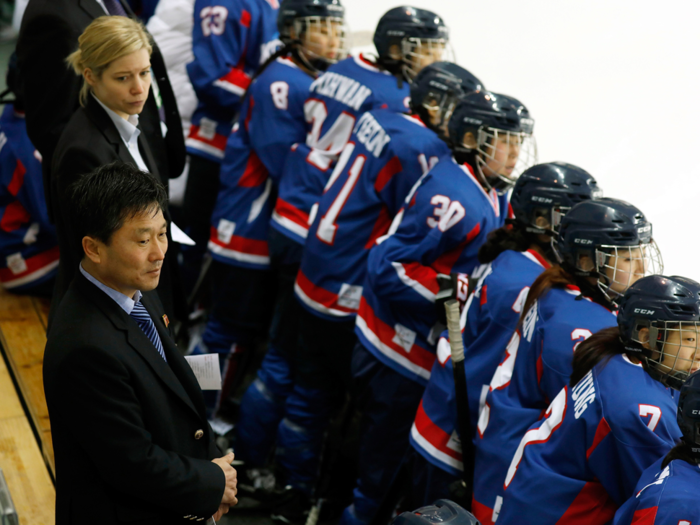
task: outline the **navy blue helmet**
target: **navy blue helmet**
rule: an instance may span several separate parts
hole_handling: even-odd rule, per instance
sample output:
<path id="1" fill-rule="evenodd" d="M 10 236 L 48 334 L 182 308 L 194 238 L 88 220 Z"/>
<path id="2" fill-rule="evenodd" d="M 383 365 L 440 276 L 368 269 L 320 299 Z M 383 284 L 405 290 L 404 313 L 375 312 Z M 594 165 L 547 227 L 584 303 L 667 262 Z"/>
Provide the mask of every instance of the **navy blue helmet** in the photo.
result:
<path id="1" fill-rule="evenodd" d="M 697 370 L 700 366 L 696 333 L 700 324 L 700 283 L 683 277 L 674 276 L 652 275 L 641 279 L 631 285 L 620 302 L 617 320 L 621 339 L 627 351 L 637 353 L 646 363 L 649 374 L 666 386 L 680 390 L 691 371 Z"/>
<path id="2" fill-rule="evenodd" d="M 439 135 L 443 140 L 447 140 L 446 125 L 460 96 L 464 94 L 481 88 L 482 84 L 476 77 L 460 66 L 449 62 L 435 62 L 422 69 L 415 78 L 411 85 L 410 96 L 410 106 L 413 113 L 418 115 L 425 124 Z"/>
<path id="3" fill-rule="evenodd" d="M 481 182 L 487 190 L 494 189 L 501 194 L 506 193 L 516 181 L 520 173 L 537 162 L 537 151 L 533 136 L 534 122 L 525 106 L 515 98 L 483 90 L 465 95 L 457 105 L 448 125 L 451 144 L 453 151 L 472 166 Z"/>
<path id="4" fill-rule="evenodd" d="M 677 421 L 683 436 L 683 441 L 691 447 L 694 456 L 700 459 L 700 371 L 691 374 L 687 379 L 681 388 L 677 414 Z"/>
<path id="5" fill-rule="evenodd" d="M 617 302 L 632 283 L 644 276 L 662 273 L 663 265 L 660 253 L 652 237 L 652 225 L 638 208 L 626 202 L 610 198 L 585 201 L 574 206 L 562 219 L 555 247 L 558 258 L 565 268 L 576 275 L 598 277 L 598 286 L 609 301 Z"/>
<path id="6" fill-rule="evenodd" d="M 347 56 L 344 21 L 345 9 L 340 0 L 283 0 L 278 11 L 277 24 L 281 41 L 287 45 L 298 41 L 302 48 L 296 47 L 295 50 L 302 61 L 313 69 L 324 70 L 330 65 Z M 329 35 L 334 34 L 338 36 L 339 44 L 334 56 L 323 55 L 317 47 L 307 39 L 309 29 L 315 27 Z"/>
<path id="7" fill-rule="evenodd" d="M 480 525 L 480 523 L 474 515 L 452 501 L 445 499 L 439 499 L 432 505 L 423 507 L 411 512 L 405 512 L 396 517 L 391 525 Z"/>
<path id="8" fill-rule="evenodd" d="M 440 56 L 435 60 L 439 60 L 449 41 L 449 31 L 442 18 L 433 12 L 423 9 L 406 6 L 401 6 L 389 10 L 379 20 L 373 39 L 380 61 L 388 70 L 400 69 L 410 81 L 419 71 L 420 67 L 417 61 L 418 55 L 430 52 Z M 391 46 L 397 46 L 394 50 Z M 394 53 L 396 49 L 399 54 Z"/>
<path id="9" fill-rule="evenodd" d="M 594 177 L 584 170 L 576 166 L 562 162 L 551 162 L 535 165 L 523 172 L 514 185 L 510 201 L 516 221 L 525 226 L 527 231 L 537 234 L 552 233 L 556 232 L 563 216 L 575 205 L 586 200 L 602 198 L 602 191 L 598 186 Z M 537 226 L 536 222 L 539 217 L 544 217 L 548 223 L 548 227 Z"/>

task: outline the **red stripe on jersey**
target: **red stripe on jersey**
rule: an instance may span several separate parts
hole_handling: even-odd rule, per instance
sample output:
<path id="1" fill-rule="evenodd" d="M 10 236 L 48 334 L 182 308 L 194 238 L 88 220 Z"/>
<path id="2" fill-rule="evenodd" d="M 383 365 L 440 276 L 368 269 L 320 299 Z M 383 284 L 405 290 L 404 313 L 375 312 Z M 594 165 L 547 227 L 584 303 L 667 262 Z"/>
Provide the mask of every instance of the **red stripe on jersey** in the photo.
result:
<path id="1" fill-rule="evenodd" d="M 192 138 L 209 145 L 219 150 L 224 151 L 226 146 L 227 138 L 229 137 L 216 133 L 213 138 L 205 138 L 199 134 L 200 126 L 191 125 L 189 133 L 188 138 Z"/>
<path id="2" fill-rule="evenodd" d="M 407 276 L 411 279 L 418 282 L 425 288 L 435 294 L 439 292 L 440 288 L 437 279 L 437 273 L 432 268 L 424 266 L 416 262 L 411 263 L 401 263 Z"/>
<path id="3" fill-rule="evenodd" d="M 379 339 L 381 343 L 414 364 L 423 369 L 430 372 L 436 358 L 436 355 L 414 343 L 408 353 L 403 347 L 396 344 L 393 340 L 396 336 L 396 332 L 394 328 L 390 326 L 376 316 L 373 310 L 363 296 L 361 299 L 358 312 L 358 316 L 362 318 L 367 326 Z"/>
<path id="4" fill-rule="evenodd" d="M 383 204 L 381 210 L 368 240 L 364 247 L 366 249 L 371 249 L 374 245 L 377 238 L 387 233 L 392 222 L 392 219 L 386 206 Z"/>
<path id="5" fill-rule="evenodd" d="M 451 438 L 451 436 L 445 432 L 431 420 L 424 410 L 423 405 L 422 399 L 417 411 L 414 423 L 419 434 L 425 438 L 431 444 L 440 451 L 449 456 L 462 462 L 462 453 L 449 448 L 447 445 Z"/>
<path id="6" fill-rule="evenodd" d="M 268 171 L 255 152 L 251 151 L 247 162 L 245 170 L 238 182 L 237 186 L 249 188 L 257 187 L 265 183 L 268 178 Z"/>
<path id="7" fill-rule="evenodd" d="M 593 525 L 610 523 L 614 517 L 617 507 L 600 482 L 596 481 L 586 483 L 564 514 L 557 522 L 557 524 L 576 525 Z"/>
<path id="8" fill-rule="evenodd" d="M 20 279 L 37 271 L 38 271 L 59 259 L 59 248 L 57 246 L 46 251 L 24 260 L 27 267 L 25 271 L 18 274 L 13 273 L 9 268 L 0 268 L 0 281 L 7 284 L 12 282 L 14 280 Z"/>
<path id="9" fill-rule="evenodd" d="M 529 254 L 533 257 L 546 269 L 550 268 L 551 264 L 543 257 L 536 251 L 528 248 L 527 253 Z"/>
<path id="10" fill-rule="evenodd" d="M 245 27 L 249 29 L 250 25 L 252 17 L 250 13 L 246 10 L 244 9 L 242 12 L 240 20 L 240 24 Z"/>
<path id="11" fill-rule="evenodd" d="M 374 187 L 377 192 L 381 192 L 391 179 L 391 178 L 402 170 L 402 166 L 398 157 L 395 156 L 389 160 L 379 173 L 375 182 Z"/>
<path id="12" fill-rule="evenodd" d="M 595 433 L 593 442 L 589 449 L 587 450 L 586 457 L 588 459 L 605 437 L 609 434 L 611 430 L 609 425 L 604 416 L 600 421 Z"/>
<path id="13" fill-rule="evenodd" d="M 538 386 L 540 385 L 543 374 L 543 368 L 542 353 L 540 353 L 536 364 L 537 380 Z"/>
<path id="14" fill-rule="evenodd" d="M 212 226 L 210 232 L 210 241 L 219 246 L 239 252 L 254 255 L 265 256 L 269 256 L 268 241 L 261 241 L 233 235 L 227 244 L 218 239 L 218 233 L 216 228 Z"/>
<path id="15" fill-rule="evenodd" d="M 480 306 L 484 306 L 487 302 L 487 285 L 483 285 L 480 294 L 481 294 L 480 301 Z"/>
<path id="16" fill-rule="evenodd" d="M 492 520 L 493 513 L 493 509 L 479 502 L 473 497 L 471 510 L 474 515 L 482 525 L 494 525 L 494 522 Z"/>
<path id="17" fill-rule="evenodd" d="M 355 310 L 347 307 L 337 305 L 338 295 L 319 286 L 317 286 L 306 277 L 300 269 L 297 274 L 296 283 L 308 298 L 317 303 L 327 308 L 355 314 Z"/>
<path id="18" fill-rule="evenodd" d="M 509 201 L 508 206 L 507 218 L 511 219 L 515 218 L 514 211 Z"/>
<path id="19" fill-rule="evenodd" d="M 222 76 L 219 80 L 233 85 L 238 87 L 243 90 L 247 90 L 251 82 L 251 77 L 242 70 L 243 65 L 242 63 L 237 66 L 233 67 L 226 75 Z"/>
<path id="20" fill-rule="evenodd" d="M 11 232 L 17 230 L 23 225 L 29 222 L 31 218 L 29 214 L 19 201 L 14 201 L 6 206 L 5 211 L 0 222 L 0 229 L 7 232 Z"/>
<path id="21" fill-rule="evenodd" d="M 452 273 L 452 269 L 455 264 L 466 247 L 480 232 L 481 226 L 479 222 L 467 235 L 465 240 L 456 247 L 437 258 L 431 266 L 439 273 L 447 274 L 448 275 Z"/>
<path id="22" fill-rule="evenodd" d="M 630 525 L 654 525 L 656 515 L 658 510 L 658 506 L 654 506 L 656 507 L 652 507 L 635 511 Z"/>
<path id="23" fill-rule="evenodd" d="M 13 173 L 12 180 L 8 186 L 8 190 L 12 196 L 16 196 L 20 190 L 23 184 L 24 176 L 26 172 L 26 169 L 20 160 L 17 160 L 17 164 L 15 169 Z"/>
<path id="24" fill-rule="evenodd" d="M 252 117 L 252 113 L 254 106 L 255 102 L 253 97 L 252 94 L 249 98 L 250 101 L 247 114 L 245 120 L 244 119 L 244 124 L 246 131 L 249 131 L 249 124 Z"/>
<path id="25" fill-rule="evenodd" d="M 309 214 L 295 207 L 291 204 L 279 197 L 278 196 L 275 207 L 275 211 L 281 216 L 284 217 L 308 230 L 309 224 Z"/>

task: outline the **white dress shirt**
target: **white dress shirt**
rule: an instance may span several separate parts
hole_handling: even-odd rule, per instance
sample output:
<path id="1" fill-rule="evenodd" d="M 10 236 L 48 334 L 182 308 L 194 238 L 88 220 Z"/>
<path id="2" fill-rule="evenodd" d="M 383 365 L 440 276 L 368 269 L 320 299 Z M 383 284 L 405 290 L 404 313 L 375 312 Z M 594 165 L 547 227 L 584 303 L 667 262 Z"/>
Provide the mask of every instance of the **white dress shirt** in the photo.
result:
<path id="1" fill-rule="evenodd" d="M 129 152 L 136 163 L 139 169 L 146 172 L 150 172 L 142 157 L 138 147 L 138 138 L 141 132 L 137 127 L 139 120 L 138 115 L 130 115 L 127 120 L 124 119 L 104 104 L 96 97 L 92 95 L 107 113 L 113 122 Z"/>

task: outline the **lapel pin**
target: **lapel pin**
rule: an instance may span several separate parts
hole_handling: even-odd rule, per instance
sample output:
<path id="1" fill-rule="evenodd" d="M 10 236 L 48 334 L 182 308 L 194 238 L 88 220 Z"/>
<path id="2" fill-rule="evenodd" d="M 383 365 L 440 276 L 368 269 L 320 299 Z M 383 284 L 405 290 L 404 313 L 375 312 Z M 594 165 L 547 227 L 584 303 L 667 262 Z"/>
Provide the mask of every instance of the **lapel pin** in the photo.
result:
<path id="1" fill-rule="evenodd" d="M 169 325 L 169 320 L 167 315 L 165 313 L 162 317 L 164 323 L 166 327 L 167 329 Z"/>

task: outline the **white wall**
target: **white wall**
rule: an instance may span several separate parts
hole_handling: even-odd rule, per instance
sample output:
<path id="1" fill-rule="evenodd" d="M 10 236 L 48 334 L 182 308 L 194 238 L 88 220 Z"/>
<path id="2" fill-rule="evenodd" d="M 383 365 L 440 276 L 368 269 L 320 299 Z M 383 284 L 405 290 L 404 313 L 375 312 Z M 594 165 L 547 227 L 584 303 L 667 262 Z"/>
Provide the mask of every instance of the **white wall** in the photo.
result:
<path id="1" fill-rule="evenodd" d="M 654 224 L 654 234 L 665 258 L 665 273 L 681 275 L 700 280 L 698 229 L 700 222 L 700 4 L 697 0 L 654 2 L 639 0 L 480 0 L 415 0 L 408 5 L 432 9 L 448 21 L 457 62 L 479 77 L 488 89 L 517 97 L 527 106 L 534 118 L 541 162 L 560 160 L 577 164 L 595 176 L 607 196 L 624 199 L 638 206 Z M 381 14 L 399 4 L 394 0 L 344 0 L 351 31 L 373 30 Z"/>

